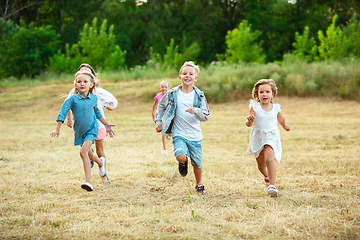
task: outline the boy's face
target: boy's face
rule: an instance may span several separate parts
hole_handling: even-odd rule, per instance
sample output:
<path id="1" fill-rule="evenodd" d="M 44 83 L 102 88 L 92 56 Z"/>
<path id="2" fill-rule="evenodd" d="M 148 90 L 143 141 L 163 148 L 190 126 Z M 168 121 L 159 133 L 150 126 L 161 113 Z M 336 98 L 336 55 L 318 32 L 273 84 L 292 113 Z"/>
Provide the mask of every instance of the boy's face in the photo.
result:
<path id="1" fill-rule="evenodd" d="M 167 83 L 161 83 L 160 86 L 160 91 L 164 94 L 167 92 L 169 87 Z"/>
<path id="2" fill-rule="evenodd" d="M 184 67 L 180 76 L 179 77 L 180 81 L 181 81 L 183 86 L 193 86 L 195 82 L 196 82 L 198 78 L 196 70 L 192 67 L 191 66 L 188 66 Z"/>

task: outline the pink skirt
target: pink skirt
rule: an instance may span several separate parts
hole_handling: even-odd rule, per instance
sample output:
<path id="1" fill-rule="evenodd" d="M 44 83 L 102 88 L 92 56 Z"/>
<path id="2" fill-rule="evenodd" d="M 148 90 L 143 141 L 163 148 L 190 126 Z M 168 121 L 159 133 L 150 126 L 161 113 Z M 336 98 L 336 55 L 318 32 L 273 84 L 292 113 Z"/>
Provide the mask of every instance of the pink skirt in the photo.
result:
<path id="1" fill-rule="evenodd" d="M 106 134 L 106 128 L 101 128 L 98 130 L 98 134 L 96 139 L 94 140 L 102 140 L 106 138 L 107 137 Z"/>

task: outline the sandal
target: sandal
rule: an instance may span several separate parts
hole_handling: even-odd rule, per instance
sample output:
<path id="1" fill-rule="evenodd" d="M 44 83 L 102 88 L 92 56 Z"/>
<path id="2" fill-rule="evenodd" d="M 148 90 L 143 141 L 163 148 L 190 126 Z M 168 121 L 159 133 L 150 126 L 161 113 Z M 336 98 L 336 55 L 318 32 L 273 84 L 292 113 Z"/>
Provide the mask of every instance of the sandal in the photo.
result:
<path id="1" fill-rule="evenodd" d="M 269 185 L 268 190 L 268 194 L 272 197 L 277 197 L 278 193 L 278 192 L 277 188 L 273 185 Z"/>
<path id="2" fill-rule="evenodd" d="M 269 181 L 269 177 L 265 177 L 264 175 L 265 186 L 268 187 L 269 187 L 270 183 Z"/>

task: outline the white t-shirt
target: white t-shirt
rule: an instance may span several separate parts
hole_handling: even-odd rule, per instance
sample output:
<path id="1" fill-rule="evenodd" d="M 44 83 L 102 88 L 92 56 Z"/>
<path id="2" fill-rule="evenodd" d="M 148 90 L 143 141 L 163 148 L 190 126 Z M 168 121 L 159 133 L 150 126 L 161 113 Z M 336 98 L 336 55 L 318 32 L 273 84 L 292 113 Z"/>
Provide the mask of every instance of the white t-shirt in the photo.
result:
<path id="1" fill-rule="evenodd" d="M 195 92 L 194 90 L 189 93 L 184 93 L 179 89 L 177 97 L 177 106 L 176 110 L 173 124 L 172 129 L 172 137 L 180 136 L 190 141 L 198 141 L 202 139 L 202 134 L 200 126 L 200 121 L 197 116 L 186 111 L 188 108 L 193 107 L 193 104 Z"/>

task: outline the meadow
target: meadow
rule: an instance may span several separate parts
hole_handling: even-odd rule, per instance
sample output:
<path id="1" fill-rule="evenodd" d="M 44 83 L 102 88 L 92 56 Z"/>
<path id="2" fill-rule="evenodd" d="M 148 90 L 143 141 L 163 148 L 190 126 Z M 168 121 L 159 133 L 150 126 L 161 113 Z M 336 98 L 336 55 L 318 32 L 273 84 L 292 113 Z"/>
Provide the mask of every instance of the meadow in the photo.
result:
<path id="1" fill-rule="evenodd" d="M 250 130 L 245 125 L 249 102 L 247 97 L 226 103 L 210 103 L 211 117 L 209 121 L 201 124 L 203 135 L 203 183 L 206 189 L 206 195 L 197 194 L 194 189 L 194 175 L 191 167 L 187 177 L 181 177 L 177 169 L 178 164 L 172 154 L 162 155 L 161 136 L 155 132 L 155 126 L 151 119 L 152 97 L 156 91 L 160 79 L 102 83 L 102 87 L 112 92 L 118 98 L 119 106 L 112 112 L 106 112 L 106 119 L 113 124 L 116 137 L 105 139 L 105 152 L 107 156 L 107 170 L 111 183 L 107 185 L 101 184 L 96 165 L 92 170 L 93 193 L 81 190 L 80 185 L 84 180 L 84 173 L 78 147 L 73 146 L 73 131 L 63 124 L 59 138 L 52 138 L 48 135 L 55 127 L 55 119 L 63 101 L 58 95 L 69 93 L 71 82 L 49 82 L 44 85 L 9 87 L 0 94 L 0 165 L 1 169 L 0 200 L 0 238 L 5 239 L 360 239 L 360 166 L 359 155 L 360 117 L 360 102 L 327 98 L 281 96 L 281 90 L 274 102 L 281 104 L 282 112 L 291 128 L 289 133 L 280 128 L 283 150 L 282 161 L 277 165 L 277 185 L 280 197 L 274 198 L 269 197 L 253 156 L 246 155 Z M 175 79 L 170 79 L 172 86 L 179 82 Z M 170 139 L 167 146 L 172 150 L 172 144 Z"/>

